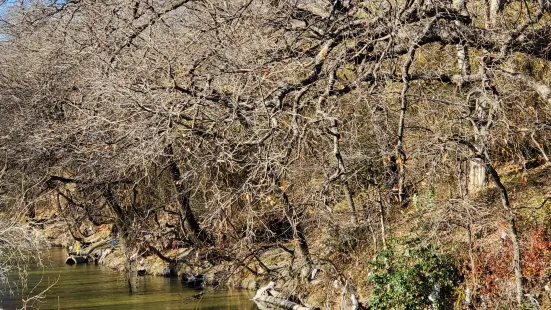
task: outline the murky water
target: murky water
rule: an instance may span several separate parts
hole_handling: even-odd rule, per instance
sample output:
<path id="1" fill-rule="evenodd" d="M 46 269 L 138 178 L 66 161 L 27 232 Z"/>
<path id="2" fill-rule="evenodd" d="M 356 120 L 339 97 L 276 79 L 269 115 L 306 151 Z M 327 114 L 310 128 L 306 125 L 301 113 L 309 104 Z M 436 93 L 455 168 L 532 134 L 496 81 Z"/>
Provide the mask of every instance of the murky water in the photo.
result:
<path id="1" fill-rule="evenodd" d="M 35 295 L 57 281 L 55 285 L 47 291 L 45 298 L 27 303 L 27 309 L 105 309 L 160 310 L 185 309 L 210 310 L 219 309 L 252 310 L 257 308 L 250 299 L 254 293 L 248 291 L 228 290 L 217 290 L 207 287 L 204 294 L 200 300 L 194 299 L 193 295 L 199 292 L 185 287 L 175 278 L 165 278 L 152 276 L 138 277 L 134 278 L 135 288 L 133 293 L 129 294 L 122 274 L 113 271 L 103 266 L 97 266 L 93 264 L 65 265 L 66 252 L 60 249 L 52 249 L 49 253 L 44 269 L 35 268 L 29 271 L 27 288 L 23 293 L 19 290 L 9 295 L 7 282 L 0 284 L 0 309 L 18 309 L 22 307 L 22 300 Z M 11 287 L 21 286 L 16 275 L 8 279 Z"/>

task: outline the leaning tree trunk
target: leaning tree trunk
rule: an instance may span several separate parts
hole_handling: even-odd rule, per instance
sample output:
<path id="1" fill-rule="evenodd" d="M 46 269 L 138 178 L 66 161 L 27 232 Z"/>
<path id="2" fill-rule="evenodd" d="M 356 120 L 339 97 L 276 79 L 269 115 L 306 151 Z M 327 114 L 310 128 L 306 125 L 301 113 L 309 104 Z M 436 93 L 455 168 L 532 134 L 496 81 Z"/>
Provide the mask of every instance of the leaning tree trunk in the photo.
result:
<path id="1" fill-rule="evenodd" d="M 172 145 L 168 145 L 166 149 L 167 155 L 170 156 L 169 161 L 169 165 L 172 179 L 177 195 L 178 200 L 182 213 L 184 222 L 186 223 L 195 239 L 201 242 L 208 242 L 208 238 L 205 232 L 201 228 L 197 221 L 191 208 L 190 199 L 190 192 L 186 188 L 181 176 L 181 172 L 174 158 L 174 154 L 173 150 Z"/>
<path id="2" fill-rule="evenodd" d="M 337 118 L 329 115 L 322 107 L 326 104 L 336 81 L 336 69 L 329 74 L 329 81 L 325 91 L 319 98 L 316 110 L 322 117 L 328 121 L 329 125 L 328 132 L 332 138 L 332 151 L 337 163 L 336 171 L 333 173 L 325 183 L 322 191 L 324 196 L 327 191 L 329 184 L 337 180 L 340 180 L 343 187 L 347 203 L 352 216 L 352 222 L 356 227 L 358 224 L 358 218 L 352 192 L 347 179 L 346 180 L 347 175 L 346 168 L 342 154 L 340 144 L 342 141 L 341 134 L 339 128 L 339 122 Z M 325 196 L 324 199 L 326 201 Z"/>
<path id="3" fill-rule="evenodd" d="M 285 214 L 291 226 L 295 240 L 297 241 L 299 258 L 305 263 L 305 268 L 302 268 L 302 275 L 305 279 L 309 274 L 312 267 L 312 262 L 309 251 L 309 247 L 303 227 L 295 208 L 291 203 L 287 194 L 281 188 L 281 183 L 278 177 L 272 175 L 272 191 L 279 199 L 283 205 L 285 210 Z"/>
<path id="4" fill-rule="evenodd" d="M 513 258 L 512 262 L 515 275 L 515 283 L 516 297 L 518 305 L 522 304 L 523 296 L 523 276 L 520 247 L 518 239 L 518 234 L 516 226 L 516 220 L 515 215 L 511 207 L 507 189 L 502 182 L 498 173 L 493 166 L 487 151 L 477 149 L 472 143 L 465 141 L 459 141 L 468 147 L 472 152 L 476 154 L 476 157 L 484 167 L 499 191 L 502 205 L 505 217 L 508 222 L 507 236 L 511 239 L 513 248 Z"/>
<path id="5" fill-rule="evenodd" d="M 485 154 L 485 165 L 494 183 L 498 188 L 500 192 L 501 200 L 509 226 L 507 233 L 512 242 L 513 250 L 513 266 L 515 274 L 515 285 L 517 302 L 519 306 L 522 302 L 523 294 L 523 275 L 522 271 L 520 247 L 518 240 L 518 235 L 516 227 L 516 221 L 515 216 L 511 208 L 507 190 L 501 181 L 498 173 L 493 167 L 487 154 Z"/>
<path id="6" fill-rule="evenodd" d="M 124 269 L 125 281 L 127 282 L 129 293 L 133 293 L 132 278 L 132 269 L 131 262 L 129 258 L 132 251 L 133 250 L 129 238 L 130 223 L 132 222 L 132 219 L 128 213 L 124 211 L 118 200 L 111 184 L 108 184 L 104 195 L 111 209 L 116 215 L 116 219 L 114 224 L 118 232 L 118 237 L 120 246 L 125 259 Z"/>

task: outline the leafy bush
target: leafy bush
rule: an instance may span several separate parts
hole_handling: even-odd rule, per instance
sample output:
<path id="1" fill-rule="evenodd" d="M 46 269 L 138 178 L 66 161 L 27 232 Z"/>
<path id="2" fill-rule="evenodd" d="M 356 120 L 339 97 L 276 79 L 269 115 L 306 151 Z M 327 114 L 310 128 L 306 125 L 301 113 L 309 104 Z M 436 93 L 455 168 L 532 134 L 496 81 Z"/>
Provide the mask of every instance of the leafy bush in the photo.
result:
<path id="1" fill-rule="evenodd" d="M 439 309 L 451 308 L 454 287 L 461 277 L 450 256 L 438 254 L 433 246 L 423 244 L 417 240 L 394 240 L 388 243 L 387 249 L 380 251 L 377 255 L 375 260 L 370 264 L 374 269 L 367 282 L 372 286 L 370 304 L 372 309 L 423 309 L 430 306 Z"/>

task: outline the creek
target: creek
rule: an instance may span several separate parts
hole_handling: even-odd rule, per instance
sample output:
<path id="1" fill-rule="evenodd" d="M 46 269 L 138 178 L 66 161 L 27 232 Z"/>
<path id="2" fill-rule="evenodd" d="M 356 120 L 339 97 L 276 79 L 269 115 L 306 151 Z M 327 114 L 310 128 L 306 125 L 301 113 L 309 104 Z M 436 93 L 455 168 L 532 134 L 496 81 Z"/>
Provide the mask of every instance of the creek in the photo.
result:
<path id="1" fill-rule="evenodd" d="M 255 293 L 250 291 L 206 288 L 201 299 L 193 298 L 199 291 L 188 288 L 181 284 L 178 278 L 166 278 L 154 276 L 136 277 L 132 279 L 134 286 L 133 293 L 129 293 L 123 274 L 100 265 L 88 264 L 81 264 L 70 266 L 65 264 L 66 250 L 55 248 L 45 252 L 43 267 L 33 263 L 28 269 L 26 289 L 21 289 L 22 285 L 18 274 L 11 274 L 0 282 L 0 309 L 20 309 L 23 305 L 22 300 L 34 296 L 44 290 L 51 284 L 56 283 L 45 294 L 44 298 L 27 303 L 27 309 L 106 309 L 159 310 L 186 309 L 208 310 L 221 309 L 250 310 L 257 309 L 256 305 L 250 300 Z"/>

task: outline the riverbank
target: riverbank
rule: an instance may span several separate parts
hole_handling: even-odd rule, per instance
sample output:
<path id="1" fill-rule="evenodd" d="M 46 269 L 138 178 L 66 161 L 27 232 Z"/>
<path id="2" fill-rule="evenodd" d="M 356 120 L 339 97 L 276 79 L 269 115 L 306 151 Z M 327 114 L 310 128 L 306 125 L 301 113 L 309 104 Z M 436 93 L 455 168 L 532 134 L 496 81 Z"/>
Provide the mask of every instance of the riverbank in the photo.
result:
<path id="1" fill-rule="evenodd" d="M 145 274 L 149 276 L 177 278 L 179 282 L 183 275 L 192 274 L 203 274 L 208 287 L 216 289 L 230 289 L 247 290 L 253 292 L 273 280 L 277 288 L 282 290 L 287 296 L 299 296 L 300 300 L 295 299 L 295 301 L 311 305 L 320 305 L 327 302 L 328 292 L 326 288 L 329 282 L 323 280 L 323 272 L 316 271 L 318 278 L 306 283 L 290 276 L 297 271 L 291 270 L 292 262 L 291 257 L 288 252 L 279 248 L 272 248 L 258 254 L 258 261 L 248 262 L 246 266 L 230 262 L 221 261 L 217 264 L 201 259 L 199 251 L 189 248 L 164 249 L 161 254 L 165 259 L 169 258 L 177 263 L 173 266 L 154 253 L 143 257 L 135 255 L 131 257 L 130 272 L 132 276 L 137 276 L 138 270 L 145 270 Z M 124 273 L 127 256 L 132 256 L 132 253 L 125 253 L 118 242 L 110 242 L 114 240 L 107 227 L 103 227 L 84 239 L 90 244 L 82 252 L 99 259 L 99 264 L 115 272 Z M 37 229 L 48 241 L 48 246 L 59 249 L 65 253 L 69 253 L 69 247 L 75 244 L 75 240 L 66 230 L 63 223 L 55 222 L 50 222 Z M 171 274 L 167 274 L 169 266 Z M 270 269 L 269 275 L 265 269 Z M 125 286 L 124 282 L 119 285 Z"/>
<path id="2" fill-rule="evenodd" d="M 13 284 L 19 282 L 18 275 L 11 275 L 6 283 L 0 283 L 1 296 L 0 301 L 0 309 L 22 309 L 22 299 L 28 300 L 27 309 L 53 310 L 58 309 L 119 310 L 137 310 L 160 309 L 170 310 L 183 309 L 189 310 L 196 309 L 206 310 L 210 309 L 257 310 L 257 306 L 250 300 L 254 293 L 246 291 L 226 289 L 207 289 L 200 299 L 192 298 L 198 291 L 184 286 L 175 278 L 168 278 L 149 276 L 132 278 L 134 289 L 133 293 L 129 293 L 126 287 L 124 274 L 116 272 L 105 266 L 100 265 L 88 264 L 70 266 L 65 264 L 66 251 L 61 248 L 53 248 L 44 252 L 42 265 L 31 264 L 27 271 L 26 288 L 12 287 L 13 294 L 9 294 L 6 286 L 8 282 Z M 38 294 L 47 288 L 43 295 Z M 54 284 L 51 288 L 47 289 L 50 284 Z"/>
<path id="3" fill-rule="evenodd" d="M 151 254 L 141 257 L 131 253 L 124 253 L 120 244 L 111 241 L 115 239 L 111 236 L 107 227 L 103 227 L 84 240 L 90 244 L 82 250 L 84 254 L 101 259 L 100 264 L 114 271 L 124 272 L 127 256 L 132 256 L 130 266 L 134 275 L 139 270 L 145 270 L 145 275 L 180 277 L 185 274 L 203 274 L 206 278 L 207 285 L 218 287 L 227 287 L 239 289 L 255 290 L 268 282 L 268 278 L 264 276 L 255 276 L 250 272 L 239 270 L 242 268 L 236 268 L 235 264 L 224 262 L 214 265 L 205 260 L 199 260 L 197 251 L 190 248 L 182 248 L 166 249 L 161 252 L 163 256 L 178 263 L 173 266 L 155 254 Z M 48 240 L 48 247 L 61 248 L 68 251 L 76 242 L 67 231 L 64 223 L 60 222 L 45 223 L 41 228 L 34 228 Z M 272 256 L 277 255 L 276 251 L 266 253 Z M 172 275 L 167 274 L 168 268 L 172 268 Z M 256 268 L 254 265 L 248 268 Z M 282 263 L 286 261 L 281 259 Z"/>

